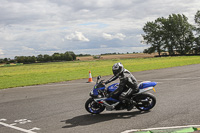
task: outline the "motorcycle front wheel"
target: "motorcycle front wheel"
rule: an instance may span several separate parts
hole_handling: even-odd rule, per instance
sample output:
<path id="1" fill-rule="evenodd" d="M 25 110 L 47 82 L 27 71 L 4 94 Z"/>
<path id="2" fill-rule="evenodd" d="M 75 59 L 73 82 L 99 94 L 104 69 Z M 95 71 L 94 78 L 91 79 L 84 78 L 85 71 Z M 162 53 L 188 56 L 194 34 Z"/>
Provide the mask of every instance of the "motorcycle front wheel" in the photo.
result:
<path id="1" fill-rule="evenodd" d="M 154 107 L 156 103 L 156 99 L 154 95 L 150 93 L 143 93 L 134 98 L 137 103 L 137 105 L 135 106 L 138 110 L 143 111 L 148 111 Z"/>
<path id="2" fill-rule="evenodd" d="M 105 106 L 103 106 L 100 104 L 94 101 L 94 99 L 90 98 L 86 101 L 85 106 L 85 108 L 89 113 L 94 114 L 98 114 L 102 112 L 103 110 L 104 112 Z"/>

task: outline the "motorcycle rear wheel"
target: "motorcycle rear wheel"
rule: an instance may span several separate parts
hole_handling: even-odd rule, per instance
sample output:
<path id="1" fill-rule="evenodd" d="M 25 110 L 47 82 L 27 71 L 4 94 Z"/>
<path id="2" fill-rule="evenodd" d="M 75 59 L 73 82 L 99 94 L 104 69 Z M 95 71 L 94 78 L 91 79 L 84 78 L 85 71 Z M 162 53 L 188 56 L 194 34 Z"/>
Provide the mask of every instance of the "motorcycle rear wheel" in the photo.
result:
<path id="1" fill-rule="evenodd" d="M 143 93 L 139 95 L 134 98 L 137 103 L 137 105 L 135 105 L 136 108 L 141 111 L 148 111 L 154 107 L 156 103 L 156 99 L 154 95 L 150 93 Z"/>
<path id="2" fill-rule="evenodd" d="M 94 114 L 98 114 L 102 112 L 103 110 L 104 112 L 105 106 L 103 106 L 100 104 L 94 101 L 94 99 L 90 98 L 86 101 L 85 106 L 85 108 L 89 113 Z"/>

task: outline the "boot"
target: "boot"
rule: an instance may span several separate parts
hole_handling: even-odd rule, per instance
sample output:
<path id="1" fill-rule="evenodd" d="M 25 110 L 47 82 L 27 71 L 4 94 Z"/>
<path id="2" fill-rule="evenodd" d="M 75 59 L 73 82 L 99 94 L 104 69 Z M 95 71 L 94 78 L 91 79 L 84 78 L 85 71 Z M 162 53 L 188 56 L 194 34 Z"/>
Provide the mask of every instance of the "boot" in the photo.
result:
<path id="1" fill-rule="evenodd" d="M 133 109 L 133 108 L 136 104 L 136 102 L 132 100 L 130 100 L 128 104 L 127 111 L 129 111 Z"/>

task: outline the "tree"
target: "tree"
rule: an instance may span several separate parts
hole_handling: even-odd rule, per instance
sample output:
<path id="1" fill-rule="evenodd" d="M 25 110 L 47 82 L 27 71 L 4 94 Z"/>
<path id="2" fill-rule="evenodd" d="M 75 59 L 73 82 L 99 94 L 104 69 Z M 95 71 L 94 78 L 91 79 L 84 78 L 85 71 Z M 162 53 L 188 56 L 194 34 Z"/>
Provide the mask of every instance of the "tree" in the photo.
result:
<path id="1" fill-rule="evenodd" d="M 160 57 L 162 47 L 164 43 L 163 44 L 162 34 L 163 36 L 162 32 L 163 33 L 162 27 L 163 23 L 162 25 L 162 19 L 165 19 L 163 18 L 159 18 L 153 22 L 147 22 L 143 28 L 143 30 L 145 33 L 146 34 L 142 35 L 147 44 L 151 44 L 151 46 L 148 50 L 147 49 L 148 53 L 152 53 L 156 51 L 158 52 L 158 53 Z"/>
<path id="2" fill-rule="evenodd" d="M 144 49 L 143 53 L 146 53 L 150 54 L 156 51 L 155 48 L 156 47 L 149 47 L 151 48 Z M 159 54 L 159 56 L 160 56 L 160 55 Z"/>
<path id="3" fill-rule="evenodd" d="M 37 59 L 36 58 L 35 56 L 29 56 L 29 63 L 35 63 Z"/>
<path id="4" fill-rule="evenodd" d="M 0 63 L 3 63 L 3 59 L 0 59 Z"/>
<path id="5" fill-rule="evenodd" d="M 190 42 L 195 40 L 192 40 L 193 35 L 194 37 L 192 30 L 193 32 L 193 27 L 190 23 L 189 25 L 188 19 L 185 15 L 175 14 L 171 14 L 173 15 L 169 15 L 168 22 L 171 27 L 169 31 L 170 35 L 171 35 L 170 40 L 173 44 L 177 52 L 183 55 L 187 53 L 191 50 L 191 43 L 193 44 L 194 43 Z M 187 40 L 191 40 L 189 41 Z"/>
<path id="6" fill-rule="evenodd" d="M 7 63 L 9 59 L 7 58 L 5 58 L 3 59 L 4 63 Z"/>
<path id="7" fill-rule="evenodd" d="M 74 52 L 70 51 L 66 51 L 72 56 L 72 60 L 76 60 L 76 56 Z M 65 53 L 66 53 L 66 52 L 65 51 Z"/>
<path id="8" fill-rule="evenodd" d="M 195 43 L 194 50 L 195 54 L 200 54 L 200 11 L 199 9 L 196 13 L 195 18 L 194 17 L 195 22 L 197 25 L 195 29 L 196 29 L 197 35 L 195 38 Z"/>
<path id="9" fill-rule="evenodd" d="M 66 61 L 72 61 L 73 59 L 72 55 L 68 52 L 65 52 L 64 55 Z"/>
<path id="10" fill-rule="evenodd" d="M 37 56 L 37 61 L 42 62 L 44 61 L 44 58 L 42 54 L 41 54 Z"/>
<path id="11" fill-rule="evenodd" d="M 9 58 L 2 59 L 1 58 L 0 63 L 3 62 L 1 63 L 7 62 L 11 62 L 26 63 L 34 63 L 38 61 L 38 62 L 42 62 L 57 61 L 69 61 L 76 60 L 76 54 L 75 56 L 74 52 L 70 51 L 68 51 L 64 53 L 55 53 L 52 55 L 45 54 L 45 55 L 40 54 L 36 56 L 38 57 L 32 56 L 15 56 L 14 60 L 12 60 Z"/>
<path id="12" fill-rule="evenodd" d="M 194 28 L 187 20 L 189 19 L 184 15 L 177 14 L 173 14 L 166 18 L 159 18 L 157 19 L 153 22 L 147 22 L 144 27 L 143 30 L 145 32 L 145 36 L 144 34 L 143 37 L 147 44 L 151 44 L 151 46 L 148 52 L 152 52 L 156 51 L 159 53 L 159 57 L 162 50 L 168 49 L 169 55 L 173 55 L 175 54 L 175 50 L 182 55 L 183 55 L 191 51 L 193 46 L 194 41 L 194 37 L 193 32 Z"/>
<path id="13" fill-rule="evenodd" d="M 52 61 L 52 56 L 45 54 L 44 57 L 44 61 L 47 62 Z"/>
<path id="14" fill-rule="evenodd" d="M 200 36 L 199 36 L 195 38 L 195 46 L 194 44 L 193 48 L 195 54 L 200 54 Z"/>
<path id="15" fill-rule="evenodd" d="M 24 56 L 15 56 L 15 61 L 18 63 L 24 63 Z"/>
<path id="16" fill-rule="evenodd" d="M 200 32 L 200 11 L 199 9 L 196 13 L 195 18 L 196 19 L 194 19 L 196 24 L 197 24 L 196 30 L 199 34 Z"/>
<path id="17" fill-rule="evenodd" d="M 61 54 L 57 53 L 54 53 L 52 56 L 53 60 L 57 61 L 61 61 L 62 59 L 61 58 Z"/>

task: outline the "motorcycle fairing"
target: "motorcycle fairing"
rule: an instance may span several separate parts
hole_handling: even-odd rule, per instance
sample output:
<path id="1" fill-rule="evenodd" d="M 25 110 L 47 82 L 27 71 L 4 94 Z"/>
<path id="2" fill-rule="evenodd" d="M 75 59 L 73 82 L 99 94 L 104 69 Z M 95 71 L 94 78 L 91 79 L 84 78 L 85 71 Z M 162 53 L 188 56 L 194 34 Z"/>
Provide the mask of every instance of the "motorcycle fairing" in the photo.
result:
<path id="1" fill-rule="evenodd" d="M 94 100 L 98 102 L 104 101 L 108 101 L 119 102 L 119 100 L 109 97 L 110 98 L 95 98 Z"/>
<path id="2" fill-rule="evenodd" d="M 139 89 L 145 89 L 143 88 L 153 87 L 157 85 L 157 83 L 156 82 L 144 81 L 145 82 L 141 82 L 138 86 L 139 86 Z M 119 84 L 120 83 L 116 83 L 111 85 L 107 88 L 108 93 L 109 92 L 112 92 L 116 90 L 118 88 Z"/>
<path id="3" fill-rule="evenodd" d="M 110 97 L 111 98 L 96 98 L 94 99 L 97 103 L 104 104 L 104 105 L 106 108 L 106 110 L 112 111 L 115 107 L 116 106 L 121 102 L 115 99 Z M 109 101 L 112 101 L 116 103 L 109 105 L 111 104 L 106 103 Z"/>
<path id="4" fill-rule="evenodd" d="M 98 90 L 104 90 L 106 88 L 104 87 L 98 88 L 94 87 L 93 91 L 92 89 L 93 94 L 91 95 L 96 96 L 99 94 Z"/>
<path id="5" fill-rule="evenodd" d="M 115 91 L 118 87 L 119 85 L 119 83 L 115 83 L 111 85 L 107 88 L 108 93 Z"/>
<path id="6" fill-rule="evenodd" d="M 148 81 L 146 82 L 142 82 L 138 85 L 139 87 L 139 89 L 150 88 L 148 87 L 153 87 L 158 84 L 156 82 L 152 82 Z"/>

